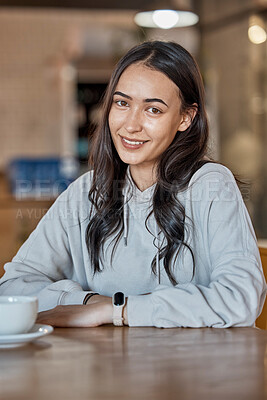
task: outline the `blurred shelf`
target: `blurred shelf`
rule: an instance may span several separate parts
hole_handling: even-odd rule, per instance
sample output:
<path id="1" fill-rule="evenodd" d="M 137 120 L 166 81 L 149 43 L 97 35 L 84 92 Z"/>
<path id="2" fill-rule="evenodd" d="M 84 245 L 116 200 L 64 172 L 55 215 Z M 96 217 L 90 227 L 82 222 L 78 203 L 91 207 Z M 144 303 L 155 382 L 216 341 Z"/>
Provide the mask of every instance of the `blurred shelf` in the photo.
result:
<path id="1" fill-rule="evenodd" d="M 11 261 L 13 257 L 24 242 L 53 203 L 55 199 L 35 199 L 17 200 L 10 192 L 7 181 L 4 174 L 0 174 L 0 278 L 4 272 L 3 267 L 5 263 Z"/>
<path id="2" fill-rule="evenodd" d="M 7 180 L 4 174 L 2 172 L 0 175 L 0 209 L 11 208 L 17 208 L 18 206 L 23 208 L 32 207 L 36 207 L 38 204 L 38 207 L 48 207 L 48 208 L 52 205 L 56 198 L 57 197 L 51 198 L 46 198 L 48 199 L 42 198 L 36 198 L 18 199 L 10 192 Z"/>

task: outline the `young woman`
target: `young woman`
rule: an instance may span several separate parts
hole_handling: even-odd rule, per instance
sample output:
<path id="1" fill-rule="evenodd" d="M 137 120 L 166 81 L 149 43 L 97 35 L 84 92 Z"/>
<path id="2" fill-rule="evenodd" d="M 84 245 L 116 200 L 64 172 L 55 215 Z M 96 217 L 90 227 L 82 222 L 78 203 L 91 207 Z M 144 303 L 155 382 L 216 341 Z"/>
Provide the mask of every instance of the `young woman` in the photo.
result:
<path id="1" fill-rule="evenodd" d="M 120 60 L 111 78 L 104 101 L 102 120 L 96 132 L 91 157 L 92 170 L 78 179 L 59 197 L 12 261 L 5 266 L 6 272 L 0 282 L 0 294 L 37 295 L 40 311 L 38 321 L 56 326 L 95 326 L 112 322 L 117 325 L 169 327 L 211 327 L 252 326 L 263 305 L 266 289 L 256 239 L 250 219 L 232 174 L 227 168 L 209 160 L 207 156 L 208 124 L 205 110 L 203 86 L 199 70 L 192 56 L 177 43 L 156 41 L 144 43 L 132 49 Z"/>

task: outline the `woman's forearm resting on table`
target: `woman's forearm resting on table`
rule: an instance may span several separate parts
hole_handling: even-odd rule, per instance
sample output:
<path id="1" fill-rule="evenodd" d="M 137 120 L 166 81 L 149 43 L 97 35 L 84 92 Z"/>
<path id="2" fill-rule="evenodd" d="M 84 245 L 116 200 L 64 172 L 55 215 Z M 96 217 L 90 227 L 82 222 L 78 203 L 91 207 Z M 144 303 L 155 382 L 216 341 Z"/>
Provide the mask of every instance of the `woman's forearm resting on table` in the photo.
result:
<path id="1" fill-rule="evenodd" d="M 266 288 L 261 269 L 256 260 L 242 258 L 231 265 L 227 264 L 218 266 L 213 272 L 212 280 L 208 286 L 191 283 L 179 284 L 174 287 L 160 284 L 150 295 L 130 295 L 127 300 L 127 307 L 123 308 L 126 315 L 124 323 L 133 326 L 180 327 L 212 327 L 251 326 L 259 314 L 264 301 Z M 83 305 L 83 300 L 90 291 L 84 291 L 79 283 L 66 279 L 55 282 L 51 282 L 46 276 L 30 274 L 25 271 L 25 275 L 15 279 L 11 279 L 3 283 L 0 287 L 0 295 L 34 295 L 38 297 L 39 303 L 39 311 L 45 311 L 39 314 L 40 321 L 48 322 L 48 317 L 56 326 L 72 326 L 73 322 L 79 326 L 96 326 L 112 322 L 112 302 L 111 297 L 101 296 L 92 296 L 87 305 Z"/>
<path id="2" fill-rule="evenodd" d="M 129 296 L 126 305 L 123 310 L 124 325 L 135 326 L 178 327 L 213 327 L 221 328 L 235 326 L 253 326 L 255 320 L 259 314 L 265 295 L 260 269 L 255 266 L 254 280 L 248 278 L 246 270 L 241 271 L 233 277 L 225 275 L 221 278 L 217 277 L 208 287 L 191 283 L 183 284 L 172 287 L 160 285 L 151 293 L 147 295 Z M 100 296 L 92 296 L 87 305 L 70 305 L 58 306 L 50 310 L 40 313 L 38 322 L 48 323 L 57 326 L 80 326 L 89 327 L 112 323 L 113 308 L 111 297 Z"/>
<path id="3" fill-rule="evenodd" d="M 38 317 L 37 322 L 40 323 L 52 325 L 56 327 L 94 327 L 106 324 L 111 324 L 113 321 L 113 312 L 112 299 L 109 297 L 99 295 L 91 298 L 87 304 L 83 305 L 59 305 L 52 309 L 38 313 Z M 127 325 L 127 298 L 126 303 L 123 309 L 123 321 L 124 325 Z"/>

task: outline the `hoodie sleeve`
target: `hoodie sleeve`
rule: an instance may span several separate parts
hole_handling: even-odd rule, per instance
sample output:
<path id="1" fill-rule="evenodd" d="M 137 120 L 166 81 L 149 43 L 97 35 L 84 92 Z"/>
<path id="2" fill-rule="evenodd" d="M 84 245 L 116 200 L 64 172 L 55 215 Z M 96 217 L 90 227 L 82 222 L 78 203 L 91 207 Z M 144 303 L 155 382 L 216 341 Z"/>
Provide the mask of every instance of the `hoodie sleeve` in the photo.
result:
<path id="1" fill-rule="evenodd" d="M 0 280 L 0 295 L 33 295 L 38 297 L 39 307 L 39 311 L 50 309 L 60 304 L 82 304 L 84 298 L 88 291 L 84 291 L 80 284 L 69 278 L 73 277 L 73 263 L 69 245 L 67 230 L 67 222 L 71 221 L 75 210 L 70 206 L 76 203 L 70 200 L 72 190 L 71 186 L 62 194 L 61 194 L 39 223 L 37 227 L 22 246 L 12 261 L 5 265 L 5 274 Z"/>
<path id="2" fill-rule="evenodd" d="M 227 168 L 220 166 L 221 170 L 209 173 L 198 177 L 190 188 L 186 206 L 192 218 L 204 248 L 206 267 L 209 271 L 209 284 L 203 285 L 191 282 L 177 285 L 173 287 L 160 285 L 150 294 L 142 296 L 129 296 L 127 309 L 129 326 L 181 327 L 212 327 L 219 328 L 253 326 L 256 318 L 260 313 L 264 303 L 266 290 L 266 285 L 263 273 L 256 239 L 250 219 L 238 188 L 231 173 Z M 198 254 L 194 254 L 197 261 Z"/>

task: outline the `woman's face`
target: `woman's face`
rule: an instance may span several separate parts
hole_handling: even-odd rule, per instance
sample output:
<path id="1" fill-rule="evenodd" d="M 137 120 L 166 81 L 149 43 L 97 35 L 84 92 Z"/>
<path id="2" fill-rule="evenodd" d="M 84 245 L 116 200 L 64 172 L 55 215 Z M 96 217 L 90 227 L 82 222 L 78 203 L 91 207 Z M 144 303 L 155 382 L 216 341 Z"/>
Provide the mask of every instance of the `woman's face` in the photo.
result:
<path id="1" fill-rule="evenodd" d="M 122 161 L 127 164 L 144 168 L 153 168 L 159 157 L 169 146 L 172 142 L 178 130 L 185 130 L 189 126 L 188 117 L 184 116 L 180 113 L 181 103 L 179 96 L 179 90 L 175 84 L 165 75 L 157 70 L 153 70 L 141 64 L 132 64 L 123 72 L 119 80 L 113 96 L 113 101 L 109 115 L 109 125 L 112 138 L 116 149 Z"/>

